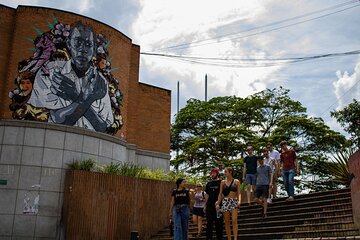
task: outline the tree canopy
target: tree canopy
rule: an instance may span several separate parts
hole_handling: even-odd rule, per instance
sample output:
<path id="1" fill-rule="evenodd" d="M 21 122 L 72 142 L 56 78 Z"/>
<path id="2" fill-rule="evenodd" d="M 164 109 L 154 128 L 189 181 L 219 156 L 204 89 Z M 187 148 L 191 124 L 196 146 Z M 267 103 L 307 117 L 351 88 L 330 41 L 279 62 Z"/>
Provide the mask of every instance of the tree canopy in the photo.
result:
<path id="1" fill-rule="evenodd" d="M 346 144 L 346 140 L 344 136 L 330 129 L 321 118 L 309 117 L 306 113 L 306 108 L 299 102 L 290 98 L 288 89 L 281 88 L 268 89 L 244 98 L 233 96 L 218 97 L 211 99 L 207 102 L 194 99 L 190 99 L 185 107 L 180 110 L 171 129 L 171 149 L 178 154 L 170 163 L 176 168 L 182 167 L 193 173 L 205 174 L 221 160 L 227 165 L 233 166 L 239 174 L 242 166 L 242 160 L 245 156 L 246 145 L 251 143 L 260 155 L 267 142 L 272 142 L 276 148 L 281 141 L 286 140 L 296 150 L 302 170 L 301 181 L 297 186 L 301 189 L 317 190 L 334 188 L 334 184 L 328 176 L 327 170 L 322 167 L 329 153 L 336 151 Z"/>
<path id="2" fill-rule="evenodd" d="M 351 135 L 353 144 L 357 146 L 358 149 L 360 146 L 360 102 L 354 99 L 353 102 L 341 110 L 337 111 L 331 112 L 331 116 L 336 118 L 336 119 L 344 129 L 346 131 Z"/>

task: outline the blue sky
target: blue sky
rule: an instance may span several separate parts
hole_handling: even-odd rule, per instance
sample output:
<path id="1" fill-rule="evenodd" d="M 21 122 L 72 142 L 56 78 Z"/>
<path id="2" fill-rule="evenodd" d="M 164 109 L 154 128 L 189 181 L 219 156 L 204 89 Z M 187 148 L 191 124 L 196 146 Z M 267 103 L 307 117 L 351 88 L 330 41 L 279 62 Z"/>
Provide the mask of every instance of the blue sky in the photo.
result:
<path id="1" fill-rule="evenodd" d="M 49 1 L 41 0 L 18 1 L 14 0 L 0 0 L 1 4 L 14 7 L 20 4 L 50 7 L 70 11 L 99 20 L 114 27 L 132 39 L 134 43 L 140 45 L 142 52 L 151 52 L 212 58 L 281 58 L 311 56 L 321 54 L 346 52 L 360 49 L 360 2 L 345 0 L 299 0 L 295 1 L 275 0 L 229 0 L 221 1 L 199 0 L 195 1 L 187 0 L 118 0 L 114 1 L 106 0 Z M 257 67 L 261 62 L 255 61 L 248 67 L 228 67 L 191 63 L 168 58 L 142 55 L 140 65 L 140 81 L 146 83 L 172 90 L 172 117 L 176 112 L 177 81 L 180 81 L 180 107 L 184 107 L 188 98 L 204 99 L 204 75 L 208 74 L 208 98 L 219 96 L 234 95 L 244 97 L 264 89 L 282 86 L 289 89 L 291 97 L 301 102 L 307 109 L 310 116 L 322 117 L 329 126 L 340 132 L 341 128 L 330 116 L 329 111 L 344 107 L 354 99 L 360 99 L 360 61 L 360 55 L 354 55 L 321 59 L 301 63 L 283 64 L 270 67 Z M 163 49 L 168 47 L 191 42 L 200 42 L 202 46 L 186 45 L 181 49 Z M 306 15 L 307 16 L 277 25 L 272 24 L 283 20 Z M 207 39 L 213 39 L 209 42 L 201 42 Z M 307 15 L 312 12 L 317 12 L 312 15 Z M 278 27 L 282 29 L 270 30 Z M 305 23 L 294 24 L 301 21 Z"/>

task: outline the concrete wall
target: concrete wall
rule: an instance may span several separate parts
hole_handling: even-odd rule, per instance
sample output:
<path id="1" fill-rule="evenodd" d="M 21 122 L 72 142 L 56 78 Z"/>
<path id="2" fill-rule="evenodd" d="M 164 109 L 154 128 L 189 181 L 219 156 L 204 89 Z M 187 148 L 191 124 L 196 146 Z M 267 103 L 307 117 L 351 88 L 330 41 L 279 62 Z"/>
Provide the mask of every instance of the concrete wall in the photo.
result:
<path id="1" fill-rule="evenodd" d="M 168 170 L 170 156 L 167 154 L 138 150 L 136 146 L 109 135 L 74 127 L 64 126 L 46 123 L 10 120 L 1 120 L 0 125 L 0 180 L 5 180 L 7 185 L 0 185 L 0 239 L 23 239 L 43 237 L 49 239 L 60 239 L 60 222 L 64 188 L 64 180 L 67 164 L 75 160 L 93 158 L 100 164 L 107 164 L 111 162 L 131 162 L 154 169 L 158 168 Z M 24 214 L 24 199 L 29 198 L 29 202 L 32 207 L 36 196 L 39 196 L 38 214 Z"/>
<path id="2" fill-rule="evenodd" d="M 349 163 L 349 172 L 354 175 L 354 177 L 351 182 L 350 186 L 351 190 L 352 203 L 353 211 L 353 215 L 355 224 L 359 229 L 360 231 L 360 150 L 358 150 L 355 154 L 351 156 L 348 165 Z"/>

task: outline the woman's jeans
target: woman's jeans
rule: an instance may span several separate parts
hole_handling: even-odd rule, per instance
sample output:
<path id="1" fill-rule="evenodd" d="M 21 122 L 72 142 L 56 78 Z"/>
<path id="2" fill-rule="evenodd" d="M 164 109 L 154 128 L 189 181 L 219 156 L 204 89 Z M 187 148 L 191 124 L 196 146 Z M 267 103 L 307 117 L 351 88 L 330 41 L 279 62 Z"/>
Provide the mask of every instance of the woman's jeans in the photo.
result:
<path id="1" fill-rule="evenodd" d="M 189 217 L 190 213 L 189 206 L 185 204 L 180 204 L 182 205 L 175 205 L 173 209 L 174 223 L 174 240 L 187 240 L 188 238 L 188 233 Z"/>
<path id="2" fill-rule="evenodd" d="M 294 196 L 294 179 L 295 173 L 294 169 L 290 169 L 288 170 L 283 170 L 282 173 L 283 180 L 286 192 L 287 192 L 288 196 Z"/>

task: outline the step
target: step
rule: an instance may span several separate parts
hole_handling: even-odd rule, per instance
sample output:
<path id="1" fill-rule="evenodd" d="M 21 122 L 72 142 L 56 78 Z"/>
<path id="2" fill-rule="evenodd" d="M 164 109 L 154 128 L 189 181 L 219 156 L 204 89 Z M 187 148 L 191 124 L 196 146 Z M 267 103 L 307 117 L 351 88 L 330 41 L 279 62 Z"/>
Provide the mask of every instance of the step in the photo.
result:
<path id="1" fill-rule="evenodd" d="M 289 220 L 295 219 L 302 218 L 312 219 L 318 217 L 332 217 L 341 216 L 345 215 L 352 214 L 352 210 L 351 206 L 348 206 L 347 209 L 342 209 L 332 210 L 322 211 L 318 209 L 312 209 L 312 211 L 307 212 L 303 212 L 290 215 L 287 216 L 286 219 Z M 279 220 L 283 220 L 285 216 L 272 215 L 268 215 L 266 219 L 259 217 L 261 216 L 260 212 L 258 216 L 251 215 L 247 218 L 243 218 L 240 214 L 240 218 L 238 220 L 239 224 L 247 221 L 260 221 Z"/>
<path id="2" fill-rule="evenodd" d="M 288 209 L 303 208 L 301 209 L 308 207 L 316 207 L 314 206 L 321 207 L 326 207 L 337 204 L 351 204 L 351 198 L 349 197 L 344 197 L 346 198 L 330 199 L 324 200 L 317 202 L 299 202 L 296 200 L 292 201 L 291 203 L 287 202 L 287 204 L 278 204 L 276 205 L 272 204 L 268 204 L 268 212 L 281 212 Z M 257 212 L 262 210 L 261 204 L 260 206 L 258 203 L 256 207 L 248 208 L 247 210 L 246 208 L 240 209 L 240 213 L 244 214 L 248 214 Z"/>
<path id="3" fill-rule="evenodd" d="M 354 228 L 355 229 L 344 229 L 322 230 L 314 231 L 308 232 L 310 231 L 288 232 L 264 233 L 262 234 L 255 233 L 249 234 L 239 234 L 239 239 L 244 239 L 248 240 L 257 239 L 255 240 L 264 239 L 279 239 L 300 238 L 308 238 L 339 237 L 353 236 L 357 236 L 359 235 L 359 231 L 358 230 Z"/>
<path id="4" fill-rule="evenodd" d="M 267 226 L 281 226 L 292 225 L 299 224 L 297 225 L 308 224 L 325 223 L 329 223 L 347 221 L 353 221 L 353 217 L 351 213 L 346 215 L 340 216 L 321 217 L 311 218 L 302 218 L 290 219 L 274 220 L 270 219 L 269 221 L 264 221 L 263 225 L 264 224 Z M 250 228 L 256 226 L 258 226 L 258 222 L 254 222 L 252 221 L 249 223 L 243 223 L 239 224 L 239 228 Z"/>
<path id="5" fill-rule="evenodd" d="M 284 201 L 288 198 L 283 198 L 273 199 L 273 203 L 269 204 L 269 206 L 274 206 L 272 207 L 279 206 L 284 206 L 291 205 L 295 203 L 297 204 L 304 203 L 321 202 L 325 200 L 343 199 L 347 199 L 351 202 L 351 197 L 350 193 L 342 193 L 334 195 L 316 197 L 303 198 L 299 198 L 299 196 L 295 196 L 295 197 L 294 201 Z M 255 202 L 251 204 L 253 205 L 243 204 L 241 205 L 240 210 L 248 210 L 253 208 L 257 208 L 259 205 Z"/>
<path id="6" fill-rule="evenodd" d="M 299 225 L 295 224 L 291 224 L 280 226 L 268 226 L 264 224 L 259 223 L 257 226 L 249 228 L 242 228 L 244 227 L 239 228 L 239 233 L 240 235 L 253 233 L 255 232 L 260 234 L 261 233 L 267 233 L 288 232 L 293 232 L 295 233 L 305 231 L 318 231 L 323 230 L 344 229 L 354 229 L 355 227 L 353 221 L 347 221 L 345 222 L 326 223 L 310 224 L 303 224 Z"/>

